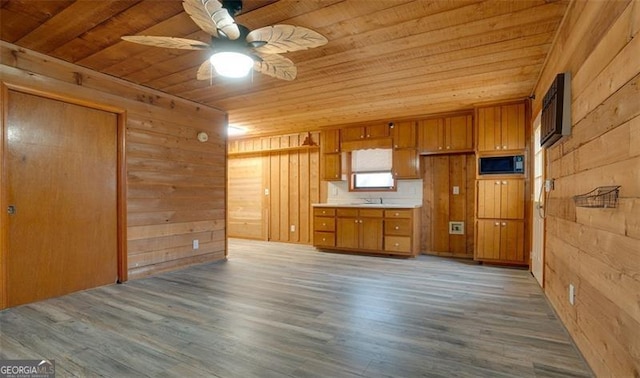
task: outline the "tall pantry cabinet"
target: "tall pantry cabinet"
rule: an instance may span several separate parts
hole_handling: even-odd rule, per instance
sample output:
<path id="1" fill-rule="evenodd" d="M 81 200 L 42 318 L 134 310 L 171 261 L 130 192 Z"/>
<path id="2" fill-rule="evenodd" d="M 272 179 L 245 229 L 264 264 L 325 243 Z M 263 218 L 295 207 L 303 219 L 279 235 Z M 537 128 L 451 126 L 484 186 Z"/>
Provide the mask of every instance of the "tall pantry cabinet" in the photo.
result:
<path id="1" fill-rule="evenodd" d="M 527 137 L 529 130 L 527 122 L 527 103 L 521 102 L 479 107 L 476 114 L 477 132 L 476 156 L 478 160 L 482 157 L 523 155 L 525 159 L 525 172 L 517 174 L 493 174 L 483 175 L 477 172 L 476 201 L 476 236 L 474 257 L 476 261 L 518 265 L 529 265 L 528 240 L 526 236 L 527 215 L 526 206 L 529 190 Z"/>

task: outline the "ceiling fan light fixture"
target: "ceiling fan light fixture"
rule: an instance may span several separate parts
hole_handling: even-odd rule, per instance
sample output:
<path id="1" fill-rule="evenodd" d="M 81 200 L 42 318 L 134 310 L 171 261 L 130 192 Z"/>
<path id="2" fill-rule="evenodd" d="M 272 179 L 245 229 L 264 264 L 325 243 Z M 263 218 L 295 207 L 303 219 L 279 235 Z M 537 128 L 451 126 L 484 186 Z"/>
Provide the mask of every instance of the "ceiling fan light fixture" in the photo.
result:
<path id="1" fill-rule="evenodd" d="M 222 76 L 232 78 L 239 78 L 247 76 L 253 67 L 254 65 L 254 60 L 247 55 L 237 52 L 224 51 L 226 52 L 219 52 L 215 53 L 210 57 L 210 61 L 217 73 Z"/>

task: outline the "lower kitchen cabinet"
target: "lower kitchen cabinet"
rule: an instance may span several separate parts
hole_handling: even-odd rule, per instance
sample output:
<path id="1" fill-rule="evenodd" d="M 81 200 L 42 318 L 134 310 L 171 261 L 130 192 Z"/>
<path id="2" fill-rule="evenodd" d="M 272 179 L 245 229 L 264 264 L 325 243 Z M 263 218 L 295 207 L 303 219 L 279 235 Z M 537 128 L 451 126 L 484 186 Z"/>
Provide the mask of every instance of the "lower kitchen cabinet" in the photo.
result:
<path id="1" fill-rule="evenodd" d="M 314 207 L 314 246 L 320 249 L 334 249 L 358 253 L 394 255 L 414 257 L 420 253 L 420 217 L 419 208 L 398 208 L 379 206 L 374 208 L 365 206 L 327 207 Z"/>
<path id="2" fill-rule="evenodd" d="M 476 260 L 504 263 L 526 264 L 524 250 L 524 221 L 520 220 L 490 219 L 479 219 L 477 222 L 477 231 Z"/>
<path id="3" fill-rule="evenodd" d="M 383 211 L 376 209 L 337 209 L 337 216 L 336 221 L 337 227 L 336 234 L 337 236 L 336 247 L 350 249 L 377 250 L 382 249 L 383 241 Z"/>
<path id="4" fill-rule="evenodd" d="M 313 213 L 314 215 L 313 221 L 314 233 L 313 232 L 314 237 L 313 241 L 314 245 L 328 247 L 335 247 L 335 232 L 336 228 L 335 221 L 335 209 L 321 208 L 315 208 Z"/>

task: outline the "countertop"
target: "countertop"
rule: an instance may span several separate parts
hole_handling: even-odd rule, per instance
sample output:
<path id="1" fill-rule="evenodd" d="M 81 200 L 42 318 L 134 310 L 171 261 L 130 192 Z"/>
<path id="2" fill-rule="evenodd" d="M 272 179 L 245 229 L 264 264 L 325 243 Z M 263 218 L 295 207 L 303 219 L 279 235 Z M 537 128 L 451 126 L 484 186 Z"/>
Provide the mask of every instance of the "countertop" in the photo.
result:
<path id="1" fill-rule="evenodd" d="M 386 203 L 381 204 L 363 203 L 344 204 L 326 203 L 317 203 L 311 205 L 314 207 L 329 207 L 352 208 L 365 208 L 398 209 L 408 209 L 419 208 L 422 206 L 420 205 L 400 204 Z"/>

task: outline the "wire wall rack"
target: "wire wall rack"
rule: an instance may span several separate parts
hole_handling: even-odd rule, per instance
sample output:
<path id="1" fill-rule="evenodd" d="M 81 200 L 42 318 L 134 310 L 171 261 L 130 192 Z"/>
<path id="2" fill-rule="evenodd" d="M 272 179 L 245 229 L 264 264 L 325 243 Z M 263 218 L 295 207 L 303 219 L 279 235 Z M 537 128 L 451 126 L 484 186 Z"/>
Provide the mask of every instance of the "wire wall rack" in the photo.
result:
<path id="1" fill-rule="evenodd" d="M 590 208 L 617 208 L 619 193 L 621 186 L 600 186 L 587 193 L 579 195 L 573 197 L 576 206 Z"/>

